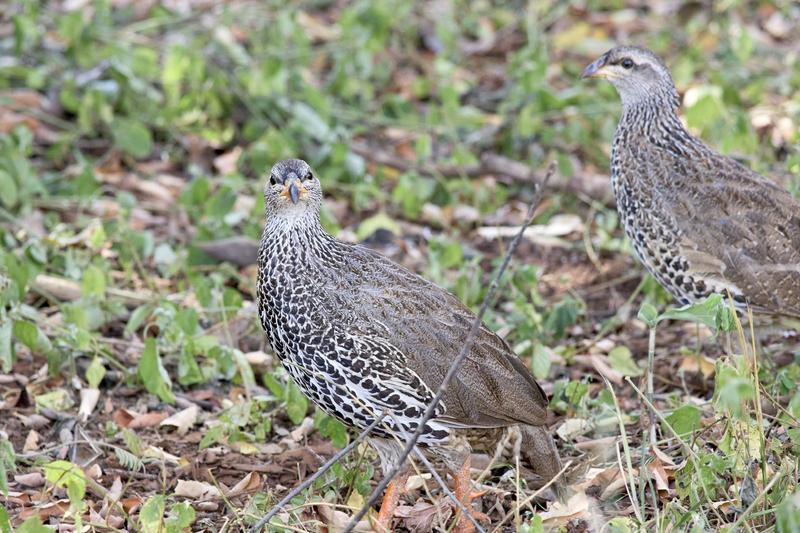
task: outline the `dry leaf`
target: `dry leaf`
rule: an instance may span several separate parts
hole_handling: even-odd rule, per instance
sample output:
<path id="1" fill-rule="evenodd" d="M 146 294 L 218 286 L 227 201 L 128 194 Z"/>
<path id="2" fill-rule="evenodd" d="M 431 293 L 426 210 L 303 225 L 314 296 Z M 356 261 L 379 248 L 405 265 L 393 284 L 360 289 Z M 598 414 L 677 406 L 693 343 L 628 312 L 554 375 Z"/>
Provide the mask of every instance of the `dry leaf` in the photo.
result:
<path id="1" fill-rule="evenodd" d="M 579 492 L 570 497 L 566 503 L 556 502 L 545 512 L 540 513 L 541 518 L 546 526 L 553 527 L 564 524 L 576 518 L 578 518 L 589 510 L 589 499 L 584 492 Z"/>
<path id="2" fill-rule="evenodd" d="M 395 516 L 401 518 L 404 526 L 409 529 L 412 533 L 427 533 L 434 530 L 434 525 L 438 525 L 445 526 L 452 513 L 452 508 L 451 503 L 447 500 L 441 500 L 435 505 L 425 502 L 417 502 L 413 507 L 407 506 L 399 506 L 395 512 Z"/>
<path id="3" fill-rule="evenodd" d="M 199 407 L 195 404 L 193 404 L 188 407 L 176 413 L 161 421 L 160 426 L 175 426 L 177 429 L 177 434 L 182 435 L 186 434 L 190 427 L 196 423 L 199 412 Z"/>
<path id="4" fill-rule="evenodd" d="M 35 488 L 43 486 L 45 482 L 44 476 L 39 472 L 30 472 L 32 473 L 16 475 L 14 477 L 15 482 L 25 487 L 30 488 Z"/>
<path id="5" fill-rule="evenodd" d="M 258 473 L 252 472 L 248 474 L 228 491 L 226 492 L 226 496 L 230 498 L 243 494 L 249 494 L 258 491 L 262 485 L 262 480 Z"/>
<path id="6" fill-rule="evenodd" d="M 23 452 L 28 452 L 35 451 L 39 449 L 40 434 L 34 430 L 30 430 L 26 438 L 23 448 Z"/>
<path id="7" fill-rule="evenodd" d="M 169 415 L 161 412 L 151 412 L 143 414 L 139 414 L 125 409 L 117 409 L 112 416 L 113 421 L 120 427 L 134 429 L 152 427 L 159 425 Z"/>
<path id="8" fill-rule="evenodd" d="M 213 166 L 217 169 L 218 173 L 224 176 L 236 172 L 238 161 L 242 153 L 242 149 L 240 146 L 236 146 L 235 148 L 213 159 Z"/>
<path id="9" fill-rule="evenodd" d="M 82 388 L 80 392 L 81 401 L 79 409 L 79 414 L 84 422 L 86 421 L 94 410 L 99 400 L 100 394 L 99 389 L 89 388 Z"/>
<path id="10" fill-rule="evenodd" d="M 691 373 L 701 373 L 706 380 L 715 374 L 715 360 L 703 355 L 691 355 L 683 358 L 679 367 L 679 371 Z"/>
<path id="11" fill-rule="evenodd" d="M 221 495 L 219 489 L 215 486 L 209 483 L 193 480 L 178 480 L 173 493 L 177 496 L 182 496 L 196 500 L 206 500 L 220 497 Z"/>

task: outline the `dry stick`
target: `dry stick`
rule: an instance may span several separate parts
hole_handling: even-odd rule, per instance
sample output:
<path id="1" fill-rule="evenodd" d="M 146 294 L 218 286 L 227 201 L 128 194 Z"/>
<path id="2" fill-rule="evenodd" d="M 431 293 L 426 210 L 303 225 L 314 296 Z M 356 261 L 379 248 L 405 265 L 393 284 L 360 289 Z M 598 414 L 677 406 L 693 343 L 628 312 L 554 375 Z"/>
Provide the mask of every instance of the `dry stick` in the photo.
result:
<path id="1" fill-rule="evenodd" d="M 451 364 L 433 399 L 429 404 L 422 419 L 408 441 L 403 451 L 388 473 L 378 484 L 360 510 L 350 521 L 342 533 L 350 533 L 359 521 L 363 518 L 380 495 L 402 467 L 424 431 L 427 423 L 432 417 L 446 389 L 466 358 L 473 344 L 482 323 L 482 319 L 488 308 L 501 278 L 533 217 L 535 211 L 542 199 L 543 190 L 554 171 L 554 164 L 551 163 L 543 180 L 537 189 L 527 213 L 526 218 L 519 231 L 512 241 L 497 272 L 492 281 L 473 322 L 463 345 L 458 355 Z"/>
<path id="2" fill-rule="evenodd" d="M 385 411 L 361 432 L 357 437 L 330 459 L 311 476 L 305 480 L 299 485 L 293 489 L 282 499 L 261 519 L 249 530 L 249 533 L 257 533 L 292 499 L 309 486 L 318 478 L 326 472 L 337 462 L 346 455 L 372 431 L 383 419 L 386 415 Z"/>

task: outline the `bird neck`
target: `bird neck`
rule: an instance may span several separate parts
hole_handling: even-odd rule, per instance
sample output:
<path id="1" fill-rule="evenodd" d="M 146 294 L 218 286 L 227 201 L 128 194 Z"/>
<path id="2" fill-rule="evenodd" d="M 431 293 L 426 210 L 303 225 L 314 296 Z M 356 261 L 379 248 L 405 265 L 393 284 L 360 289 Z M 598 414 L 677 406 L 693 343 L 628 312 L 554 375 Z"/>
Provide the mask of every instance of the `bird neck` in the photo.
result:
<path id="1" fill-rule="evenodd" d="M 677 113 L 678 103 L 675 96 L 668 92 L 663 93 L 655 92 L 650 97 L 634 102 L 623 102 L 623 111 L 618 126 L 615 139 L 619 145 L 632 147 L 644 143 L 668 150 L 676 154 L 686 156 L 691 153 L 703 150 L 704 146 L 701 142 L 690 134 L 681 121 Z"/>
<path id="2" fill-rule="evenodd" d="M 311 248 L 317 243 L 323 242 L 332 239 L 323 228 L 321 224 L 319 212 L 309 210 L 303 213 L 289 216 L 281 215 L 271 215 L 267 217 L 263 238 L 265 244 L 272 242 L 275 243 L 280 242 L 292 244 L 291 248 L 296 250 Z"/>

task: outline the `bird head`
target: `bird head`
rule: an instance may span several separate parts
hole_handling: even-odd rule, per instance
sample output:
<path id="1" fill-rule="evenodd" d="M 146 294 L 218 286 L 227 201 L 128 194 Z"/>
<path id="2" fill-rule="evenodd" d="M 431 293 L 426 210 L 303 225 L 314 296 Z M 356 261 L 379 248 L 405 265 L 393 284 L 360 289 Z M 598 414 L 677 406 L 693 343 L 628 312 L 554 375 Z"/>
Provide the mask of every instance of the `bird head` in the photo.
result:
<path id="1" fill-rule="evenodd" d="M 653 53 L 647 49 L 633 46 L 619 46 L 609 50 L 585 68 L 580 78 L 604 78 L 614 85 L 621 98 L 624 107 L 655 99 L 664 100 L 672 104 L 674 109 L 679 106 L 680 100 L 670 72 L 664 63 Z"/>
<path id="2" fill-rule="evenodd" d="M 310 213 L 318 213 L 322 202 L 322 194 L 320 182 L 314 175 L 310 167 L 305 161 L 298 159 L 289 159 L 280 161 L 273 166 L 265 190 L 265 202 L 268 216 L 282 216 L 292 218 L 297 218 Z"/>

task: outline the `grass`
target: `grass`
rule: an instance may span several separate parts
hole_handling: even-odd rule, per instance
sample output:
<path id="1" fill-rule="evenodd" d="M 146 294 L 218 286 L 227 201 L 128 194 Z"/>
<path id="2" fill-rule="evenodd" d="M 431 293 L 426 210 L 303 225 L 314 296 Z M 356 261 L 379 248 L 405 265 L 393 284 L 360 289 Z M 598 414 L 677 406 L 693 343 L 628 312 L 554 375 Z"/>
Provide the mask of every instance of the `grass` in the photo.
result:
<path id="1" fill-rule="evenodd" d="M 609 148 L 620 106 L 611 86 L 579 82 L 581 68 L 617 41 L 645 44 L 664 57 L 684 98 L 683 118 L 705 141 L 800 193 L 798 138 L 800 75 L 792 26 L 797 8 L 780 2 L 659 3 L 646 7 L 618 2 L 497 4 L 488 2 L 194 2 L 46 2 L 27 0 L 0 9 L 0 213 L 0 490 L 5 496 L 0 531 L 38 531 L 36 521 L 92 524 L 91 528 L 176 531 L 221 525 L 244 529 L 353 436 L 337 422 L 317 412 L 290 382 L 266 346 L 253 310 L 254 266 L 234 261 L 249 254 L 263 224 L 262 186 L 268 167 L 282 157 L 305 157 L 320 175 L 326 192 L 325 227 L 345 240 L 364 242 L 449 289 L 476 311 L 509 243 L 491 235 L 521 223 L 534 190 L 518 171 L 556 161 L 558 172 L 535 220 L 535 238 L 525 240 L 500 285 L 500 299 L 486 314 L 486 323 L 510 342 L 552 397 L 553 425 L 571 487 L 591 504 L 571 508 L 522 505 L 536 490 L 520 482 L 512 464 L 489 467 L 484 484 L 494 489 L 479 502 L 497 526 L 503 520 L 526 532 L 586 527 L 611 531 L 797 531 L 800 517 L 796 488 L 800 445 L 800 364 L 788 345 L 740 348 L 727 355 L 709 332 L 719 329 L 741 338 L 746 328 L 718 301 L 678 313 L 655 282 L 642 274 L 620 229 L 607 181 Z M 312 531 L 320 521 L 342 525 L 359 508 L 378 480 L 373 453 L 361 447 L 333 467 L 277 516 L 289 531 Z M 431 482 L 406 502 L 418 517 L 447 504 L 440 488 Z M 193 489 L 245 487 L 223 499 L 176 492 L 178 480 L 197 482 Z M 412 529 L 413 518 L 398 518 L 398 527 Z"/>

